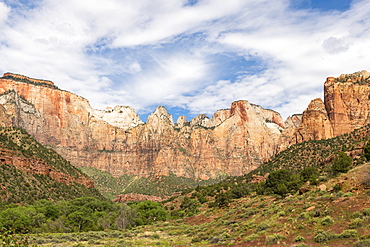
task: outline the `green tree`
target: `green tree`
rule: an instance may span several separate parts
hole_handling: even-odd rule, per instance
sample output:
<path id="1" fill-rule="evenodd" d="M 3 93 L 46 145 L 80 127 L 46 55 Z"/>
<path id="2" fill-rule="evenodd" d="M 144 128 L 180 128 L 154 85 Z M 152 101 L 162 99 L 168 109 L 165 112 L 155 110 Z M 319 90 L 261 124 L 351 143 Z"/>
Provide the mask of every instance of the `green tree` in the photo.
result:
<path id="1" fill-rule="evenodd" d="M 80 210 L 70 213 L 67 217 L 67 223 L 75 229 L 75 230 L 80 231 L 87 227 L 88 225 L 92 223 L 91 219 L 90 218 L 91 213 L 85 210 L 81 209 Z"/>
<path id="2" fill-rule="evenodd" d="M 312 184 L 316 184 L 317 180 L 319 176 L 319 174 L 316 168 L 312 167 L 305 167 L 300 173 L 300 175 L 302 179 L 303 182 L 309 181 Z"/>
<path id="3" fill-rule="evenodd" d="M 257 193 L 260 194 L 275 194 L 283 196 L 291 192 L 298 190 L 302 183 L 301 178 L 300 176 L 296 174 L 292 174 L 290 171 L 283 169 L 275 171 L 274 171 L 270 173 L 265 183 L 260 183 L 260 184 L 257 188 Z"/>
<path id="4" fill-rule="evenodd" d="M 339 152 L 337 156 L 334 160 L 331 169 L 333 174 L 335 175 L 339 173 L 344 173 L 348 172 L 353 161 L 351 157 L 347 156 L 347 154 L 343 152 Z"/>
<path id="5" fill-rule="evenodd" d="M 136 224 L 137 225 L 141 225 L 148 224 L 152 223 L 156 221 L 162 221 L 166 220 L 169 216 L 168 212 L 166 211 L 160 203 L 147 200 L 148 201 L 139 202 L 137 203 L 133 203 L 129 205 L 131 208 L 135 209 L 138 216 L 139 217 L 134 220 Z"/>
<path id="6" fill-rule="evenodd" d="M 291 175 L 292 176 L 290 172 L 284 169 L 282 169 L 280 170 L 274 171 L 270 173 L 266 181 L 266 186 L 274 189 L 275 187 L 276 189 L 279 184 L 284 184 L 288 183 L 291 179 Z"/>
<path id="7" fill-rule="evenodd" d="M 4 228 L 8 230 L 12 230 L 16 232 L 17 233 L 21 233 L 28 232 L 31 230 L 33 221 L 31 217 L 36 214 L 35 210 L 31 208 L 20 207 L 17 207 L 13 208 L 9 208 L 0 212 L 0 228 Z"/>

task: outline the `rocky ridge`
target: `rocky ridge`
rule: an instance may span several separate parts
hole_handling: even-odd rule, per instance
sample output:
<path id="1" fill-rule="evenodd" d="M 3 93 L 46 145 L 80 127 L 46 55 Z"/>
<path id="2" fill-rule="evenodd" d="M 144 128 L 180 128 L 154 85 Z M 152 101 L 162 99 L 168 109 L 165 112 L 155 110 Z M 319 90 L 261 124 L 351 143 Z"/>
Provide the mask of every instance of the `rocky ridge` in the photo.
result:
<path id="1" fill-rule="evenodd" d="M 0 79 L 0 102 L 6 116 L 2 122 L 3 125 L 11 125 L 23 128 L 42 143 L 52 147 L 75 166 L 90 166 L 110 173 L 115 176 L 120 176 L 124 174 L 144 176 L 157 176 L 173 174 L 196 179 L 206 179 L 216 177 L 220 174 L 240 175 L 252 170 L 276 152 L 280 133 L 284 126 L 284 122 L 279 114 L 273 111 L 264 109 L 245 101 L 234 102 L 230 109 L 220 110 L 215 113 L 211 119 L 204 115 L 200 115 L 189 122 L 182 116 L 176 124 L 164 107 L 160 106 L 149 117 L 144 125 L 132 108 L 119 106 L 101 111 L 92 109 L 87 100 L 72 93 L 55 88 L 43 83 L 36 83 L 30 78 L 23 76 L 21 81 L 18 75 L 7 74 Z M 11 123 L 6 123 L 5 119 L 12 119 Z"/>
<path id="2" fill-rule="evenodd" d="M 294 115 L 284 121 L 279 113 L 244 101 L 234 101 L 229 109 L 219 110 L 210 118 L 203 114 L 189 121 L 183 116 L 179 117 L 176 124 L 172 117 L 163 106 L 158 107 L 148 118 L 147 122 L 143 123 L 131 107 L 119 106 L 101 111 L 92 109 L 87 100 L 72 93 L 52 87 L 47 83 L 36 83 L 30 78 L 6 73 L 0 80 L 0 108 L 1 124 L 17 126 L 25 129 L 39 141 L 52 147 L 75 166 L 93 167 L 110 173 L 115 176 L 128 175 L 151 176 L 174 175 L 198 179 L 214 178 L 221 174 L 242 175 L 254 169 L 273 155 L 293 144 L 309 140 L 325 139 L 349 132 L 368 123 L 369 103 L 369 73 L 364 71 L 349 75 L 343 75 L 338 78 L 329 77 L 324 85 L 325 99 L 314 99 L 302 115 Z"/>

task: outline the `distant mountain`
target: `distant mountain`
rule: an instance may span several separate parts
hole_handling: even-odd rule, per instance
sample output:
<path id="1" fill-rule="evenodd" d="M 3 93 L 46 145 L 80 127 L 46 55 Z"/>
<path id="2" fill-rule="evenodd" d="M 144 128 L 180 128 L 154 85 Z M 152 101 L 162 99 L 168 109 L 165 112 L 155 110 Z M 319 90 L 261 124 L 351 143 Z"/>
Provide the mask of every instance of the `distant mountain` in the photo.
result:
<path id="1" fill-rule="evenodd" d="M 0 127 L 0 199 L 1 203 L 31 203 L 34 201 L 42 199 L 59 200 L 70 199 L 85 196 L 90 196 L 103 199 L 100 193 L 94 187 L 94 182 L 82 172 L 76 168 L 54 151 L 43 146 L 27 133 L 19 128 L 13 127 Z"/>

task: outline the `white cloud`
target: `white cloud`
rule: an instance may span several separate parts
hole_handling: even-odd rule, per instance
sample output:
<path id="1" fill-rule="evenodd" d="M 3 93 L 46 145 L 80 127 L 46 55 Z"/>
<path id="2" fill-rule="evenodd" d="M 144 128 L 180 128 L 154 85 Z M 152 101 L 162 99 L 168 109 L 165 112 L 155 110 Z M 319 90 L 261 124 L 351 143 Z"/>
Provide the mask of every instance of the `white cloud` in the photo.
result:
<path id="1" fill-rule="evenodd" d="M 349 11 L 321 12 L 310 10 L 295 10 L 288 5 L 290 1 L 284 0 L 269 1 L 265 0 L 200 0 L 195 6 L 184 6 L 185 0 L 114 0 L 100 1 L 96 0 L 62 1 L 44 0 L 32 8 L 17 11 L 0 2 L 0 70 L 16 72 L 33 77 L 53 80 L 59 87 L 77 93 L 89 99 L 94 107 L 102 108 L 111 104 L 130 105 L 142 113 L 157 105 L 183 107 L 195 114 L 205 113 L 212 114 L 216 109 L 229 107 L 232 101 L 242 99 L 283 112 L 284 116 L 303 111 L 311 99 L 322 96 L 322 87 L 327 76 L 338 76 L 343 73 L 350 73 L 364 69 L 370 70 L 370 2 L 363 0 L 354 1 Z M 248 65 L 241 65 L 237 58 L 245 58 Z M 215 59 L 226 55 L 231 62 Z M 219 72 L 231 70 L 228 76 Z"/>
<path id="2" fill-rule="evenodd" d="M 8 17 L 8 13 L 10 12 L 10 8 L 3 3 L 0 2 L 0 27 L 1 27 Z"/>
<path id="3" fill-rule="evenodd" d="M 140 64 L 136 62 L 132 63 L 129 67 L 130 72 L 136 74 L 134 73 L 139 73 L 142 69 Z"/>

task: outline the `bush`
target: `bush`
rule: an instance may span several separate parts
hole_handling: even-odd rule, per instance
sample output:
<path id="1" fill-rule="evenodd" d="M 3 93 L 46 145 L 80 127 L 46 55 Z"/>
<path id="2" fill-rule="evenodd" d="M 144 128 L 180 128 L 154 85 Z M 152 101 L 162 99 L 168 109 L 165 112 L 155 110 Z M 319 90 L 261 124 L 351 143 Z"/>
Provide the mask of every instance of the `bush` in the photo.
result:
<path id="1" fill-rule="evenodd" d="M 331 218 L 333 217 L 327 216 L 323 218 L 320 223 L 321 223 L 321 225 L 325 226 L 332 225 L 334 222 L 335 221 Z"/>
<path id="2" fill-rule="evenodd" d="M 294 240 L 294 242 L 300 242 L 305 240 L 305 238 L 301 236 L 297 236 Z"/>
<path id="3" fill-rule="evenodd" d="M 338 183 L 339 184 L 337 184 L 333 186 L 333 191 L 338 192 L 342 190 L 342 185 Z"/>
<path id="4" fill-rule="evenodd" d="M 273 193 L 282 196 L 284 196 L 289 193 L 294 192 L 299 188 L 302 183 L 301 178 L 299 175 L 295 175 L 291 174 L 291 172 L 284 169 L 274 171 L 270 173 L 265 183 L 263 182 L 260 183 L 257 188 L 257 194 L 271 194 Z"/>
<path id="5" fill-rule="evenodd" d="M 366 216 L 370 216 L 370 208 L 365 208 L 363 211 L 363 215 Z"/>
<path id="6" fill-rule="evenodd" d="M 160 237 L 160 235 L 156 233 L 151 236 L 153 239 L 159 239 Z"/>
<path id="7" fill-rule="evenodd" d="M 331 169 L 333 174 L 335 175 L 339 173 L 345 173 L 349 171 L 349 167 L 351 166 L 353 161 L 351 157 L 347 156 L 346 153 L 342 152 L 339 152 L 337 156 L 334 160 Z"/>
<path id="8" fill-rule="evenodd" d="M 319 176 L 319 174 L 316 168 L 312 167 L 306 167 L 301 171 L 300 175 L 303 181 L 304 182 L 308 181 L 312 184 L 316 184 Z"/>
<path id="9" fill-rule="evenodd" d="M 261 223 L 256 227 L 255 232 L 259 232 L 267 229 L 270 227 L 269 225 L 263 222 Z"/>
<path id="10" fill-rule="evenodd" d="M 5 230 L 6 229 L 0 229 L 0 246 L 20 246 L 25 247 L 30 246 L 30 244 L 27 236 L 26 235 L 22 235 L 14 234 L 13 232 Z"/>
<path id="11" fill-rule="evenodd" d="M 259 238 L 259 235 L 255 234 L 253 234 L 246 236 L 243 240 L 246 242 L 250 242 L 254 240 Z"/>
<path id="12" fill-rule="evenodd" d="M 357 230 L 345 230 L 337 237 L 342 238 L 356 238 L 358 237 L 358 233 Z"/>
<path id="13" fill-rule="evenodd" d="M 278 234 L 273 234 L 266 237 L 266 244 L 272 244 L 279 243 L 279 241 L 286 238 L 285 236 Z"/>
<path id="14" fill-rule="evenodd" d="M 328 231 L 318 230 L 320 231 L 317 231 L 314 237 L 314 241 L 318 243 L 321 243 L 329 241 L 334 238 L 335 235 L 332 232 Z"/>
<path id="15" fill-rule="evenodd" d="M 358 218 L 351 220 L 351 221 L 349 225 L 349 229 L 354 229 L 362 227 L 363 223 L 363 220 L 359 218 Z"/>

